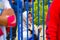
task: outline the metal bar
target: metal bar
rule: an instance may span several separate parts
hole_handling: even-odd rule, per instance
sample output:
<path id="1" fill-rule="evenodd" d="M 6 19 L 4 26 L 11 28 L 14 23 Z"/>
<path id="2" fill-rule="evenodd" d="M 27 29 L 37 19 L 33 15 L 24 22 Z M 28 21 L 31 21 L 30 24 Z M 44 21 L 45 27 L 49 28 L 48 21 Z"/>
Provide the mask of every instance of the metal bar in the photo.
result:
<path id="1" fill-rule="evenodd" d="M 48 0 L 48 9 L 50 6 L 50 0 Z"/>
<path id="2" fill-rule="evenodd" d="M 20 19 L 21 23 L 19 24 L 21 24 L 20 29 L 20 35 L 21 39 L 19 40 L 23 40 L 23 18 L 22 7 L 22 0 L 19 0 L 19 9 Z"/>
<path id="3" fill-rule="evenodd" d="M 33 29 L 32 37 L 33 39 L 31 40 L 34 40 L 34 0 L 32 0 L 32 31 Z"/>
<path id="4" fill-rule="evenodd" d="M 22 1 L 20 0 L 21 8 L 20 7 L 20 12 L 21 16 L 20 14 L 21 18 L 21 40 L 23 40 L 23 18 L 22 7 Z"/>
<path id="5" fill-rule="evenodd" d="M 20 26 L 21 28 L 21 20 L 19 19 L 21 19 L 20 15 L 21 15 L 19 12 L 19 0 L 17 0 L 17 20 L 18 32 L 18 40 L 20 40 L 21 36 L 20 30 L 21 30 Z"/>
<path id="6" fill-rule="evenodd" d="M 40 15 L 40 0 L 38 0 L 38 27 L 40 24 L 40 17 L 39 19 Z"/>
<path id="7" fill-rule="evenodd" d="M 40 0 L 38 0 L 38 27 L 40 24 Z"/>
<path id="8" fill-rule="evenodd" d="M 38 0 L 38 28 L 40 24 L 40 0 Z M 38 31 L 38 40 L 41 40 L 39 39 L 40 33 L 38 29 Z"/>
<path id="9" fill-rule="evenodd" d="M 10 27 L 10 40 L 12 40 L 12 27 Z"/>
<path id="10" fill-rule="evenodd" d="M 43 31 L 43 40 L 45 40 L 44 35 L 44 0 L 42 0 L 42 17 L 43 21 L 42 19 Z"/>

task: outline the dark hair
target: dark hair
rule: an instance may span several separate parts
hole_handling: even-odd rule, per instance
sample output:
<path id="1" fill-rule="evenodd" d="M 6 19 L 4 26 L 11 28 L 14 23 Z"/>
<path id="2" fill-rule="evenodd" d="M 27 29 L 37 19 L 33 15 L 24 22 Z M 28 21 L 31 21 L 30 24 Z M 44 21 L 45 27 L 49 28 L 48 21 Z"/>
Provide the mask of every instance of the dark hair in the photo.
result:
<path id="1" fill-rule="evenodd" d="M 31 14 L 32 15 L 31 11 L 30 13 L 29 11 L 28 15 Z"/>

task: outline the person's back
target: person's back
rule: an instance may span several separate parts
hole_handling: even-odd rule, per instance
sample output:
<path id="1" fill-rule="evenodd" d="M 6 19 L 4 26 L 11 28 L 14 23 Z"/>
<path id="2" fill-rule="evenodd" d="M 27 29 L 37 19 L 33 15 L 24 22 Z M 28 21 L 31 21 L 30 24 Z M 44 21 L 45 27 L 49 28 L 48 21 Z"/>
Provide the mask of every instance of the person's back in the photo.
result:
<path id="1" fill-rule="evenodd" d="M 53 0 L 53 1 L 49 9 L 46 21 L 47 25 L 46 34 L 47 40 L 60 40 L 60 2 L 59 4 L 60 0 Z"/>

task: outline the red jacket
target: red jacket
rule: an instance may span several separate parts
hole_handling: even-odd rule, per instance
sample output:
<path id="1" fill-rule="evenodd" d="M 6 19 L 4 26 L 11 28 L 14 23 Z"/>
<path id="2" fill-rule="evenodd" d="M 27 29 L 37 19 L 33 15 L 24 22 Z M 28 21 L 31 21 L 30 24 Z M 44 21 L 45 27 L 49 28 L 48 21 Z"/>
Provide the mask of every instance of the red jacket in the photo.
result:
<path id="1" fill-rule="evenodd" d="M 50 6 L 46 20 L 47 25 L 46 34 L 47 40 L 60 40 L 60 0 L 53 0 L 52 4 Z"/>

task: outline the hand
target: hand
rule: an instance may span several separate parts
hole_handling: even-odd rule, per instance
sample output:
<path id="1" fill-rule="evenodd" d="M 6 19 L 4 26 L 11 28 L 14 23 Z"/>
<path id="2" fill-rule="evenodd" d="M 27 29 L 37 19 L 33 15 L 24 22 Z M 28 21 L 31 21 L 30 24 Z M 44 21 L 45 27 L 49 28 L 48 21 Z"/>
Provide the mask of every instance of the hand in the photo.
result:
<path id="1" fill-rule="evenodd" d="M 16 23 L 16 17 L 14 13 L 13 9 L 4 9 L 1 16 L 0 17 L 0 25 L 8 26 L 8 20 L 7 22 L 8 18 L 7 16 L 12 16 L 13 14 L 15 18 L 13 22 L 12 21 L 12 25 L 15 21 Z"/>
<path id="2" fill-rule="evenodd" d="M 42 27 L 42 26 L 41 24 L 38 28 L 38 29 L 41 33 Z"/>

